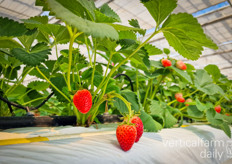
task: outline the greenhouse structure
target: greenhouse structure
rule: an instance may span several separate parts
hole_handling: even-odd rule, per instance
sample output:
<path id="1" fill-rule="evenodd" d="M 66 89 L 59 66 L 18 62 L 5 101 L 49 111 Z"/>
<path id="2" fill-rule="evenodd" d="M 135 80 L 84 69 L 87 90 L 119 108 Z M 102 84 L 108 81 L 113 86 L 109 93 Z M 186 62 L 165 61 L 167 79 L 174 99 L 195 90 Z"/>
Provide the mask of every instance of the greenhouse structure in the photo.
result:
<path id="1" fill-rule="evenodd" d="M 232 0 L 54 0 L 0 0 L 0 164 L 48 164 L 52 163 L 103 164 L 119 163 L 126 164 L 136 163 L 141 164 L 180 164 L 184 163 L 199 164 L 232 164 L 232 4 Z"/>

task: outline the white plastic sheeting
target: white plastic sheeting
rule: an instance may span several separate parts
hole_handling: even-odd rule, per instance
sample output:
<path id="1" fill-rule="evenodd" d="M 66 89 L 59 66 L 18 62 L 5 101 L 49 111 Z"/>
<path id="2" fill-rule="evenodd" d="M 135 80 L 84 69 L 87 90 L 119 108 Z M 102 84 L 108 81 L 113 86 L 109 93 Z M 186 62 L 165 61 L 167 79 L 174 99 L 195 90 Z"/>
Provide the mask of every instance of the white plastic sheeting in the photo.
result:
<path id="1" fill-rule="evenodd" d="M 185 163 L 193 164 L 198 163 L 210 164 L 227 163 L 232 163 L 232 140 L 227 137 L 224 132 L 206 125 L 196 125 L 183 128 L 163 129 L 160 133 L 145 132 L 139 142 L 134 144 L 131 150 L 127 152 L 121 150 L 117 141 L 115 133 L 115 126 L 111 126 L 98 129 L 91 128 L 75 127 L 42 128 L 37 127 L 31 128 L 25 128 L 13 129 L 2 131 L 13 134 L 27 134 L 27 137 L 42 136 L 49 136 L 79 134 L 81 135 L 79 137 L 42 142 L 36 142 L 25 144 L 10 145 L 4 146 L 0 146 L 0 163 L 8 164 L 17 163 L 30 164 L 35 163 L 46 164 L 57 163 L 55 164 L 66 163 L 79 164 L 106 163 L 127 164 L 132 163 L 134 164 L 139 163 L 143 164 L 166 163 L 178 164 Z M 3 133 L 0 133 L 0 138 L 4 136 Z"/>

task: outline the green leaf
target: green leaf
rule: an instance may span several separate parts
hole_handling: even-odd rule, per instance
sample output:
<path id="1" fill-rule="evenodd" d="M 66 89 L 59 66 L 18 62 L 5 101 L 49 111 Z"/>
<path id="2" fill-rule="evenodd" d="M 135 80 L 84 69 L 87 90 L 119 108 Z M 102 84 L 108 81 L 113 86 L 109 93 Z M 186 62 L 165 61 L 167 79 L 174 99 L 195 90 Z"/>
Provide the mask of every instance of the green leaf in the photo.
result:
<path id="1" fill-rule="evenodd" d="M 38 32 L 36 32 L 31 35 L 25 35 L 18 37 L 18 38 L 22 44 L 23 44 L 27 51 L 28 50 L 29 51 L 30 50 L 32 45 L 38 34 Z"/>
<path id="2" fill-rule="evenodd" d="M 35 25 L 40 24 L 48 24 L 48 16 L 34 16 L 36 17 L 32 17 L 28 19 L 22 19 L 22 20 L 26 26 L 27 28 L 32 29 L 37 28 L 37 26 Z"/>
<path id="3" fill-rule="evenodd" d="M 225 133 L 230 139 L 231 137 L 231 130 L 228 124 L 224 123 L 220 125 L 220 127 Z"/>
<path id="4" fill-rule="evenodd" d="M 108 92 L 115 91 L 116 93 L 120 93 L 120 89 L 117 85 L 113 84 L 115 85 L 108 85 L 106 89 L 106 92 L 104 93 L 110 93 Z M 127 110 L 128 110 L 128 109 L 127 108 Z"/>
<path id="5" fill-rule="evenodd" d="M 66 93 L 62 91 L 64 91 L 66 86 L 67 86 L 65 80 L 62 76 L 56 76 L 58 77 L 54 77 L 49 80 L 61 91 L 65 94 Z M 60 102 L 64 102 L 67 101 L 56 89 L 52 87 L 52 90 L 57 98 Z M 69 98 L 69 95 L 65 95 L 68 96 Z"/>
<path id="6" fill-rule="evenodd" d="M 94 81 L 93 82 L 96 87 L 98 87 L 103 79 L 103 76 L 101 75 L 94 75 Z"/>
<path id="7" fill-rule="evenodd" d="M 46 24 L 46 19 L 45 21 L 43 17 L 35 17 L 23 21 L 28 24 L 26 25 L 34 28 L 38 28 L 40 32 L 40 37 L 46 37 L 41 39 L 45 39 L 47 41 L 46 35 L 49 35 L 55 37 L 55 42 L 58 43 L 67 43 L 69 41 L 70 37 L 69 33 L 66 27 L 58 24 Z"/>
<path id="8" fill-rule="evenodd" d="M 50 75 L 50 71 L 42 65 L 41 65 L 38 67 L 43 74 L 44 74 L 48 79 Z M 33 69 L 29 74 L 29 75 L 34 76 L 41 79 L 45 79 L 44 78 L 36 69 Z"/>
<path id="9" fill-rule="evenodd" d="M 139 105 L 137 97 L 137 95 L 133 92 L 129 90 L 124 90 L 120 92 L 122 93 L 121 94 L 129 103 L 130 101 L 132 110 L 134 110 L 136 112 L 140 111 L 139 110 Z"/>
<path id="10" fill-rule="evenodd" d="M 48 54 L 50 54 L 50 50 L 48 46 L 42 43 L 38 43 L 30 50 L 32 51 L 28 53 L 26 50 L 19 48 L 15 48 L 11 51 L 14 56 L 18 59 L 25 64 L 29 66 L 34 66 L 38 65 L 42 62 L 44 62 L 47 58 L 48 60 Z"/>
<path id="11" fill-rule="evenodd" d="M 128 20 L 129 24 L 134 27 L 136 28 L 140 28 L 140 27 L 139 23 L 137 19 L 130 19 L 132 20 Z"/>
<path id="12" fill-rule="evenodd" d="M 206 105 L 200 102 L 198 98 L 195 99 L 196 103 L 196 107 L 199 108 L 197 109 L 203 112 L 204 111 L 208 109 Z"/>
<path id="13" fill-rule="evenodd" d="M 177 6 L 177 0 L 141 0 L 141 1 L 148 10 L 152 17 L 153 17 L 157 24 L 156 26 L 159 26 L 166 18 Z"/>
<path id="14" fill-rule="evenodd" d="M 219 80 L 218 79 L 222 76 L 221 75 L 219 68 L 215 65 L 209 64 L 211 65 L 207 65 L 207 66 L 203 68 L 211 75 L 212 75 L 212 79 L 213 78 L 215 82 Z"/>
<path id="15" fill-rule="evenodd" d="M 190 105 L 189 107 L 188 105 L 187 112 L 189 116 L 192 116 L 198 118 L 203 118 L 204 116 L 204 112 L 200 111 L 199 108 L 195 107 L 197 106 Z"/>
<path id="16" fill-rule="evenodd" d="M 140 27 L 139 23 L 137 19 L 130 19 L 132 20 L 128 20 L 129 24 L 134 27 L 136 28 L 140 28 Z M 146 32 L 146 30 L 144 29 L 141 31 L 139 31 L 140 34 L 144 36 Z"/>
<path id="17" fill-rule="evenodd" d="M 67 73 L 68 71 L 69 64 L 67 63 L 62 63 L 61 65 L 60 63 L 60 68 L 63 73 Z"/>
<path id="18" fill-rule="evenodd" d="M 118 24 L 106 23 L 111 26 L 116 30 L 119 31 L 129 31 L 140 32 L 144 32 L 144 30 L 139 28 L 130 27 L 123 25 Z"/>
<path id="19" fill-rule="evenodd" d="M 11 20 L 7 18 L 0 17 L 0 36 L 16 37 L 19 36 L 23 35 L 28 31 L 26 27 L 25 28 L 24 24 L 16 22 L 17 21 Z"/>
<path id="20" fill-rule="evenodd" d="M 167 128 L 171 128 L 177 123 L 177 119 L 172 115 L 168 109 L 170 108 L 168 106 L 166 111 L 165 109 L 164 116 L 164 120 L 165 120 L 164 124 L 165 126 L 163 127 Z"/>
<path id="21" fill-rule="evenodd" d="M 95 68 L 97 72 L 100 72 L 98 73 L 103 74 L 103 69 L 101 64 L 97 64 Z"/>
<path id="22" fill-rule="evenodd" d="M 162 129 L 162 125 L 153 119 L 150 115 L 143 111 L 141 111 L 141 113 L 140 117 L 143 123 L 144 129 L 149 132 L 157 132 Z"/>
<path id="23" fill-rule="evenodd" d="M 119 31 L 119 39 L 129 39 L 136 40 L 137 38 L 136 39 L 136 34 L 132 31 Z"/>
<path id="24" fill-rule="evenodd" d="M 11 38 L 0 38 L 0 48 L 22 48 L 22 47 L 18 42 Z"/>
<path id="25" fill-rule="evenodd" d="M 180 87 L 179 87 L 175 85 L 168 87 L 168 91 L 169 90 L 175 93 L 180 91 Z"/>
<path id="26" fill-rule="evenodd" d="M 110 26 L 106 24 L 92 22 L 88 20 L 82 18 L 76 13 L 75 6 L 72 6 L 72 4 L 66 5 L 60 1 L 59 2 L 55 0 L 48 0 L 48 5 L 58 18 L 60 18 L 68 24 L 73 26 L 75 27 L 80 31 L 93 36 L 93 37 L 102 38 L 106 37 L 109 38 L 116 40 L 118 39 L 118 33 Z M 70 7 L 71 5 L 72 7 L 72 8 Z"/>
<path id="27" fill-rule="evenodd" d="M 152 67 L 153 66 L 155 68 L 163 68 L 162 63 L 160 61 L 156 61 L 152 60 L 150 62 Z"/>
<path id="28" fill-rule="evenodd" d="M 154 100 L 153 101 L 152 99 L 150 108 L 151 114 L 152 115 L 156 115 L 160 117 L 161 118 L 163 118 L 164 122 L 164 127 L 169 128 L 173 127 L 173 124 L 174 126 L 177 122 L 177 120 L 170 112 L 174 109 L 172 108 L 167 106 L 166 103 L 159 102 Z"/>
<path id="29" fill-rule="evenodd" d="M 29 83 L 27 87 L 30 88 L 34 89 L 38 91 L 41 91 L 47 89 L 49 87 L 49 83 L 42 81 L 33 81 Z"/>
<path id="30" fill-rule="evenodd" d="M 100 11 L 102 13 L 108 17 L 114 20 L 112 23 L 115 22 L 121 22 L 120 18 L 117 14 L 117 13 L 114 12 L 108 5 L 109 4 L 103 4 L 105 5 L 101 6 Z"/>
<path id="31" fill-rule="evenodd" d="M 102 13 L 98 10 L 95 10 L 96 20 L 97 23 L 113 23 L 118 21 L 113 18 L 109 17 Z"/>
<path id="32" fill-rule="evenodd" d="M 173 66 L 169 67 L 174 70 L 178 75 L 190 83 L 192 83 L 191 77 L 188 75 L 188 73 Z"/>
<path id="33" fill-rule="evenodd" d="M 219 126 L 223 124 L 223 120 L 221 119 L 219 119 L 215 118 L 216 112 L 214 109 L 211 108 L 207 110 L 206 115 L 207 120 L 213 125 L 215 126 Z"/>
<path id="34" fill-rule="evenodd" d="M 166 48 L 164 48 L 163 51 L 166 55 L 170 54 L 170 50 Z"/>
<path id="35" fill-rule="evenodd" d="M 82 80 L 84 80 L 89 79 L 92 75 L 93 68 L 90 68 L 86 70 L 82 73 Z"/>
<path id="36" fill-rule="evenodd" d="M 149 56 L 162 54 L 162 51 L 154 46 L 150 44 L 145 44 L 144 48 L 147 52 Z"/>
<path id="37" fill-rule="evenodd" d="M 114 99 L 113 103 L 115 107 L 116 107 L 118 111 L 120 111 L 121 114 L 128 114 L 128 112 L 129 114 L 128 109 L 124 102 L 120 99 L 116 97 L 114 98 L 112 99 Z"/>
<path id="38" fill-rule="evenodd" d="M 196 18 L 195 19 L 192 15 L 185 13 L 177 13 L 179 14 L 174 14 L 170 15 L 168 19 L 166 20 L 161 29 L 164 34 L 165 37 L 169 43 L 179 54 L 188 59 L 195 60 L 197 60 L 200 56 L 203 50 L 203 46 L 209 48 L 216 49 L 218 48 L 216 44 L 204 34 L 204 32 L 201 26 L 198 22 Z"/>
<path id="39" fill-rule="evenodd" d="M 218 85 L 214 84 L 212 79 L 209 75 L 205 70 L 197 70 L 195 76 L 194 83 L 197 88 L 198 89 L 205 93 L 209 95 L 213 95 L 217 93 L 225 94 L 224 93 L 224 92 Z"/>
<path id="40" fill-rule="evenodd" d="M 11 92 L 6 95 L 9 101 L 14 101 L 18 100 L 18 98 L 24 94 L 25 94 L 25 93 L 27 89 L 25 86 L 20 84 L 21 85 L 17 85 L 13 92 Z"/>

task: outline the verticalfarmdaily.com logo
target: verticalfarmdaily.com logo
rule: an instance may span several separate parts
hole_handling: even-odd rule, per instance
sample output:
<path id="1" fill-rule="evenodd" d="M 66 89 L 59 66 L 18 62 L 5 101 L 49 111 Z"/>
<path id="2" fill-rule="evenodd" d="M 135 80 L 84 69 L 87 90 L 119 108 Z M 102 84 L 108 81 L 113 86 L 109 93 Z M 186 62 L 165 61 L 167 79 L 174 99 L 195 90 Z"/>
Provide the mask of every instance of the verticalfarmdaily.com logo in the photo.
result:
<path id="1" fill-rule="evenodd" d="M 199 151 L 199 156 L 202 158 L 209 158 L 222 159 L 223 156 L 225 156 L 228 158 L 232 158 L 232 140 L 227 141 L 221 140 L 208 140 L 201 138 L 203 139 L 193 140 L 180 140 L 182 139 L 174 140 L 167 140 L 163 142 L 164 146 L 167 147 L 186 147 L 190 148 L 197 147 L 201 149 L 200 153 Z"/>

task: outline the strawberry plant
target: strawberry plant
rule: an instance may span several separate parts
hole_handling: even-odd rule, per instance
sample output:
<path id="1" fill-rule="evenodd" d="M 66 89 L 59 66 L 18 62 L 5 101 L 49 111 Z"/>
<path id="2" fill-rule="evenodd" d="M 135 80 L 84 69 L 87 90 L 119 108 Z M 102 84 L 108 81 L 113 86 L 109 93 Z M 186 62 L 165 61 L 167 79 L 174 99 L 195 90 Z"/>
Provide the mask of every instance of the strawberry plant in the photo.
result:
<path id="1" fill-rule="evenodd" d="M 162 50 L 148 43 L 157 34 L 162 33 L 171 47 L 186 59 L 197 60 L 202 53 L 204 47 L 217 49 L 217 45 L 206 35 L 197 20 L 192 15 L 185 13 L 172 14 L 172 12 L 177 6 L 177 0 L 140 0 L 147 9 L 156 22 L 154 30 L 144 41 L 139 40 L 137 36 L 144 36 L 146 31 L 140 28 L 138 20 L 133 19 L 129 21 L 130 26 L 121 25 L 119 16 L 106 4 L 97 9 L 93 1 L 74 0 L 69 3 L 58 0 L 37 0 L 35 5 L 42 6 L 44 11 L 49 11 L 51 15 L 65 23 L 61 24 L 48 24 L 48 16 L 37 16 L 24 20 L 20 23 L 6 18 L 0 18 L 0 56 L 1 90 L 0 94 L 1 100 L 0 116 L 10 116 L 12 112 L 16 115 L 24 115 L 25 111 L 34 110 L 44 114 L 67 115 L 76 115 L 78 125 L 92 125 L 97 115 L 106 112 L 120 114 L 128 118 L 127 123 L 119 126 L 117 131 L 119 143 L 129 141 L 128 146 L 121 146 L 123 150 L 128 151 L 135 141 L 122 137 L 123 133 L 128 134 L 126 129 L 135 129 L 136 133 L 135 140 L 141 133 L 143 127 L 136 125 L 138 121 L 130 121 L 133 113 L 139 113 L 146 131 L 157 131 L 163 128 L 170 128 L 177 124 L 182 125 L 184 116 L 195 120 L 209 122 L 214 126 L 223 130 L 230 137 L 231 117 L 224 114 L 231 113 L 232 86 L 230 81 L 220 71 L 215 65 L 209 65 L 202 69 L 196 69 L 191 65 L 176 60 L 169 56 L 170 51 L 166 48 Z M 168 56 L 161 60 L 150 60 L 149 56 L 164 54 Z M 38 79 L 26 85 L 22 82 L 30 75 Z M 59 44 L 68 44 L 70 48 L 58 51 Z M 119 73 L 124 74 L 131 79 L 128 83 L 123 77 L 116 78 Z M 55 50 L 56 59 L 50 59 L 51 49 Z M 217 113 L 213 108 L 217 105 L 221 105 L 221 112 Z M 102 63 L 97 60 L 98 56 L 104 58 L 106 62 Z M 85 47 L 87 55 L 82 54 L 80 47 Z M 131 84 L 135 90 L 130 92 Z M 175 98 L 176 92 L 181 94 Z"/>

